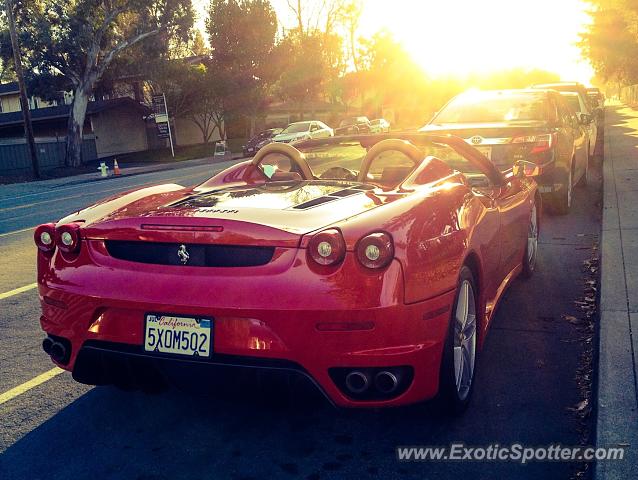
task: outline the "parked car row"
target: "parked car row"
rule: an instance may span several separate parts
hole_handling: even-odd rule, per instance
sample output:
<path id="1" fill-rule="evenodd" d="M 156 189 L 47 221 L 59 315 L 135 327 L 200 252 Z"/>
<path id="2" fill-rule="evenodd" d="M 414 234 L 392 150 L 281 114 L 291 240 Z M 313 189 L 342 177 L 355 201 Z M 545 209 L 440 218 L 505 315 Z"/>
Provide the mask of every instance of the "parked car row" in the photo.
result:
<path id="1" fill-rule="evenodd" d="M 382 118 L 371 120 L 364 116 L 344 118 L 340 123 L 338 129 L 333 129 L 324 123 L 318 120 L 294 122 L 290 124 L 284 129 L 270 129 L 262 131 L 251 138 L 243 147 L 243 154 L 245 157 L 254 155 L 262 148 L 266 145 L 273 142 L 290 143 L 317 138 L 325 138 L 334 136 L 345 135 L 375 133 L 388 133 L 390 130 L 390 123 L 386 120 Z"/>
<path id="2" fill-rule="evenodd" d="M 536 180 L 546 203 L 557 213 L 566 214 L 571 210 L 574 186 L 587 183 L 589 162 L 597 148 L 598 126 L 596 121 L 597 115 L 585 87 L 579 83 L 563 83 L 535 85 L 528 89 L 481 91 L 471 91 L 455 96 L 420 131 L 459 136 L 475 147 L 497 167 L 502 171 L 510 169 L 521 159 L 534 164 L 538 174 Z"/>

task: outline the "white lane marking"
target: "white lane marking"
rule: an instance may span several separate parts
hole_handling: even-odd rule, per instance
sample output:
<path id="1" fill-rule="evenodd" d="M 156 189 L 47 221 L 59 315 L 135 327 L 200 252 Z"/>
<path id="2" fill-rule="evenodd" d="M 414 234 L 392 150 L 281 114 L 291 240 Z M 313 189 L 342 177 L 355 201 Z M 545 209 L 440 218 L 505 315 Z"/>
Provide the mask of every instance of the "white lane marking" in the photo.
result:
<path id="1" fill-rule="evenodd" d="M 54 368 L 28 381 L 1 394 L 0 395 L 0 405 L 5 403 L 34 388 L 66 371 L 58 367 L 54 367 Z"/>
<path id="2" fill-rule="evenodd" d="M 27 228 L 26 228 L 18 230 L 0 234 L 0 237 L 8 236 L 11 235 L 21 233 L 32 230 L 33 230 L 37 227 L 29 227 Z"/>
<path id="3" fill-rule="evenodd" d="M 37 283 L 33 283 L 7 292 L 0 293 L 0 300 L 19 294 L 33 289 L 37 287 Z"/>

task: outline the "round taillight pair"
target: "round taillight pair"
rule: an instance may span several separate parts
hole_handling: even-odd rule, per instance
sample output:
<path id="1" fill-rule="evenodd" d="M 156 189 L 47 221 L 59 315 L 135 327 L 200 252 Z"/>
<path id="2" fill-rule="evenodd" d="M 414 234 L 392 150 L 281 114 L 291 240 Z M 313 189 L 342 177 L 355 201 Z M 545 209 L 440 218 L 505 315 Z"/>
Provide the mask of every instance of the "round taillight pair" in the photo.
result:
<path id="1" fill-rule="evenodd" d="M 45 253 L 50 253 L 54 251 L 56 246 L 55 241 L 56 234 L 55 229 L 55 224 L 51 223 L 47 224 L 44 224 L 37 227 L 34 233 L 34 240 L 39 250 Z"/>
<path id="2" fill-rule="evenodd" d="M 319 233 L 312 237 L 308 245 L 308 251 L 310 256 L 317 264 L 325 266 L 330 266 L 339 264 L 345 258 L 346 249 L 345 242 L 340 231 L 336 229 L 329 229 Z"/>
<path id="3" fill-rule="evenodd" d="M 356 252 L 359 262 L 364 266 L 371 269 L 378 269 L 386 267 L 390 263 L 394 257 L 394 247 L 392 238 L 389 234 L 382 232 L 376 232 L 368 235 L 362 238 L 358 243 L 356 247 Z"/>
<path id="4" fill-rule="evenodd" d="M 76 223 L 70 223 L 62 225 L 56 229 L 56 245 L 63 253 L 74 253 L 78 251 L 80 246 L 80 225 Z"/>
<path id="5" fill-rule="evenodd" d="M 356 248 L 356 254 L 359 261 L 364 267 L 372 269 L 378 269 L 386 267 L 394 257 L 394 247 L 392 238 L 389 234 L 382 232 L 378 232 L 367 235 L 358 241 Z M 328 229 L 317 234 L 311 239 L 308 245 L 308 251 L 310 256 L 317 264 L 325 266 L 331 266 L 336 265 L 343 261 L 346 251 L 346 244 L 340 231 L 336 229 Z"/>

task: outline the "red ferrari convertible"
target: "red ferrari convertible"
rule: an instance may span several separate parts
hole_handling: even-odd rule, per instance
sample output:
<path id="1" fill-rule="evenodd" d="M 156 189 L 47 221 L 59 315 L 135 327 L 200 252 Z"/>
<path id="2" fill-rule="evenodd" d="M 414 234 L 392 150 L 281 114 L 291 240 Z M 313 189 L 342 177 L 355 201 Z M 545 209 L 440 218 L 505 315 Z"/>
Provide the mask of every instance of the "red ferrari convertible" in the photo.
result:
<path id="1" fill-rule="evenodd" d="M 403 405 L 439 396 L 452 411 L 462 412 L 471 397 L 478 356 L 500 297 L 518 274 L 531 275 L 536 264 L 541 201 L 534 181 L 535 165 L 521 161 L 510 171 L 500 172 L 481 153 L 457 137 L 422 134 L 390 134 L 331 138 L 265 146 L 252 160 L 230 167 L 195 188 L 169 184 L 138 189 L 103 201 L 36 230 L 39 294 L 42 308 L 41 325 L 47 335 L 43 343 L 44 351 L 79 382 L 143 387 L 164 378 L 166 368 L 185 374 L 217 369 L 254 368 L 304 376 L 335 404 L 344 407 L 375 407 Z M 213 377 L 199 375 L 199 383 Z"/>

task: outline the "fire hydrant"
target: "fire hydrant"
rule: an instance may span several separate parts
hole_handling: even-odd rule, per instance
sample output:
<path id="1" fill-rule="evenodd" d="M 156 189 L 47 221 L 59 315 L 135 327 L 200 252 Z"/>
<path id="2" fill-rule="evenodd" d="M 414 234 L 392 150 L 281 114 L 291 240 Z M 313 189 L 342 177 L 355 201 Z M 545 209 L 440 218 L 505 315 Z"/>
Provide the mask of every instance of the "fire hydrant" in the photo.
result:
<path id="1" fill-rule="evenodd" d="M 101 177 L 104 178 L 108 177 L 108 167 L 105 162 L 101 162 L 99 168 L 98 166 L 98 171 L 100 171 Z"/>

